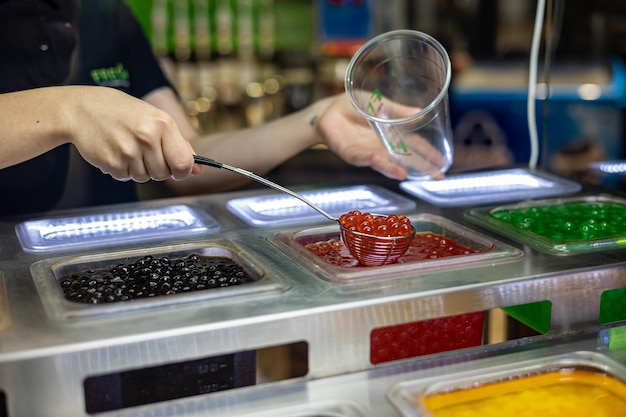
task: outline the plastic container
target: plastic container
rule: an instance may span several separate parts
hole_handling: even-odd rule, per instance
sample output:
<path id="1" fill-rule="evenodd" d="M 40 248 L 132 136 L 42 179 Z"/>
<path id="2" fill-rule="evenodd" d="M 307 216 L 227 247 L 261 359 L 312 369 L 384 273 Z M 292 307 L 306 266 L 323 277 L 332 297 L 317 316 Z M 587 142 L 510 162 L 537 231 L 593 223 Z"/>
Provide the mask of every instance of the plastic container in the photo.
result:
<path id="1" fill-rule="evenodd" d="M 116 208 L 106 211 L 83 215 L 40 219 L 23 222 L 16 226 L 16 233 L 24 251 L 31 253 L 50 253 L 67 251 L 96 249 L 127 244 L 138 245 L 167 239 L 172 240 L 206 235 L 217 232 L 220 228 L 219 223 L 205 212 L 187 205 L 171 205 L 162 207 L 123 209 Z"/>
<path id="2" fill-rule="evenodd" d="M 348 252 L 341 242 L 338 225 L 279 232 L 269 237 L 269 241 L 284 252 L 298 263 L 323 279 L 334 283 L 349 283 L 377 279 L 406 276 L 415 276 L 415 274 L 433 271 L 446 271 L 451 269 L 467 267 L 471 265 L 490 264 L 515 260 L 523 256 L 523 252 L 519 250 L 436 215 L 424 214 L 409 216 L 417 232 L 415 239 L 425 239 L 426 235 L 445 238 L 469 249 L 471 253 L 430 259 L 421 252 L 422 248 L 414 243 L 403 257 L 399 258 L 397 263 L 379 266 L 367 267 L 361 266 Z M 341 263 L 330 261 L 307 249 L 307 245 L 321 242 L 332 242 L 336 244 Z"/>
<path id="3" fill-rule="evenodd" d="M 442 417 L 457 415 L 471 415 L 509 417 L 528 415 L 547 417 L 576 416 L 611 416 L 626 415 L 626 368 L 603 355 L 592 352 L 573 352 L 573 353 L 530 360 L 521 362 L 513 360 L 505 365 L 481 368 L 437 378 L 404 382 L 394 386 L 388 393 L 389 399 L 403 416 Z"/>
<path id="4" fill-rule="evenodd" d="M 626 245 L 626 200 L 608 195 L 593 195 L 528 201 L 516 204 L 469 209 L 465 214 L 469 220 L 523 243 L 543 252 L 556 255 L 568 255 L 622 248 Z"/>
<path id="5" fill-rule="evenodd" d="M 352 186 L 339 188 L 319 189 L 308 191 L 303 191 L 299 193 L 319 206 L 330 214 L 338 217 L 342 214 L 354 210 L 358 210 L 383 214 L 404 213 L 414 209 L 416 205 L 414 201 L 379 186 Z M 329 220 L 299 200 L 286 194 L 279 193 L 233 199 L 227 202 L 227 208 L 234 214 L 250 225 L 256 227 L 269 227 L 297 225 Z"/>
<path id="6" fill-rule="evenodd" d="M 405 181 L 400 184 L 401 189 L 408 193 L 437 206 L 458 206 L 495 203 L 533 198 L 561 195 L 578 192 L 581 188 L 580 184 L 540 171 L 530 171 L 526 169 L 507 169 L 459 174 L 451 174 L 439 181 L 428 180 L 416 181 Z"/>
<path id="7" fill-rule="evenodd" d="M 232 242 L 222 240 L 168 246 L 62 258 L 50 259 L 34 263 L 31 267 L 31 272 L 41 299 L 48 314 L 53 318 L 66 319 L 115 314 L 151 308 L 211 300 L 212 302 L 236 296 L 251 296 L 255 294 L 282 291 L 289 288 L 288 283 L 279 276 L 269 275 L 267 266 Z M 180 291 L 174 294 L 162 294 L 119 301 L 105 302 L 94 304 L 69 299 L 59 280 L 76 275 L 80 275 L 85 271 L 108 271 L 121 265 L 128 265 L 149 256 L 155 259 L 167 257 L 173 260 L 196 255 L 208 258 L 225 259 L 241 267 L 246 274 L 246 282 L 239 285 L 213 288 L 208 286 L 201 290 L 193 289 Z M 112 278 L 118 283 L 121 278 Z M 169 280 L 173 286 L 174 277 Z M 101 284 L 106 286 L 110 281 Z"/>

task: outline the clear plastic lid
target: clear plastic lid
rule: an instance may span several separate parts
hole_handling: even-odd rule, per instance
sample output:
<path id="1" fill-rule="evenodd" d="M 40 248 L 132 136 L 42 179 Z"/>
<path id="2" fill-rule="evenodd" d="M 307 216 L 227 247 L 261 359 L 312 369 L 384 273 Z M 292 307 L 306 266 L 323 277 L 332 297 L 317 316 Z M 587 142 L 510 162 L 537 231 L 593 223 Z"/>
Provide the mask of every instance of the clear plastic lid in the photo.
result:
<path id="1" fill-rule="evenodd" d="M 455 206 L 491 203 L 560 195 L 578 192 L 581 188 L 580 184 L 544 172 L 527 170 L 520 168 L 479 172 L 462 174 L 451 174 L 442 180 L 405 181 L 400 184 L 401 189 L 408 193 L 438 206 Z"/>
<path id="2" fill-rule="evenodd" d="M 381 187 L 364 185 L 338 188 L 318 189 L 299 193 L 332 215 L 338 216 L 352 210 L 359 210 L 384 214 L 390 214 L 396 212 L 406 212 L 412 210 L 417 205 L 414 201 Z M 251 226 L 260 227 L 269 227 L 304 224 L 319 221 L 328 220 L 319 213 L 301 201 L 286 194 L 275 193 L 258 196 L 234 199 L 227 202 L 227 206 L 229 210 Z"/>
<path id="3" fill-rule="evenodd" d="M 24 251 L 31 253 L 43 253 L 67 251 L 77 249 L 86 250 L 131 242 L 137 244 L 172 238 L 215 233 L 221 228 L 218 222 L 205 212 L 187 205 L 172 205 L 154 208 L 129 209 L 66 217 L 47 218 L 23 222 L 16 226 L 16 233 Z"/>

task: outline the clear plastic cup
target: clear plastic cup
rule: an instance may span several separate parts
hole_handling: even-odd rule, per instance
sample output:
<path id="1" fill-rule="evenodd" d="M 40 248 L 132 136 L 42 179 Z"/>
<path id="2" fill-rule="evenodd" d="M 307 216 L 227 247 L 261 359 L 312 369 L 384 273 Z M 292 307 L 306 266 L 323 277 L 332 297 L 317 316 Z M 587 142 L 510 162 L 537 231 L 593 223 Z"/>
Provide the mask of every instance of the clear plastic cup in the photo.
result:
<path id="1" fill-rule="evenodd" d="M 440 179 L 452 164 L 453 158 L 452 132 L 449 115 L 448 92 L 451 76 L 451 66 L 448 54 L 439 42 L 425 33 L 411 30 L 397 30 L 381 34 L 365 43 L 352 58 L 347 69 L 345 81 L 346 94 L 357 111 L 366 118 L 394 160 L 408 171 L 408 178 L 412 180 L 431 178 Z"/>

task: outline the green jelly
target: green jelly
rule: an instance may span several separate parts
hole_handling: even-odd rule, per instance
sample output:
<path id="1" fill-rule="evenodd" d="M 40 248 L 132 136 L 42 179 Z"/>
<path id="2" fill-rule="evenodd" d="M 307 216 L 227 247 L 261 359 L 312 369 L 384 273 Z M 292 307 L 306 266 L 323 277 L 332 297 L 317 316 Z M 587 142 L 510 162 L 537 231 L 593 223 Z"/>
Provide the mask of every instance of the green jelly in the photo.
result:
<path id="1" fill-rule="evenodd" d="M 568 241 L 603 239 L 626 235 L 626 205 L 610 202 L 572 202 L 559 204 L 491 211 L 490 215 L 527 232 L 553 240 Z"/>

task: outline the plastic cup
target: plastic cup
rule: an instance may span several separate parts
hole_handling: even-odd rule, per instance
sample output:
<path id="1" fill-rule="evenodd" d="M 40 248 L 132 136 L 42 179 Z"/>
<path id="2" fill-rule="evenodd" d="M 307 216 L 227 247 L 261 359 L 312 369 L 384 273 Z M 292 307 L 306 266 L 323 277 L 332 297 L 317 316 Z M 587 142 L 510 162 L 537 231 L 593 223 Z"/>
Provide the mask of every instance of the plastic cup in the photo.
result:
<path id="1" fill-rule="evenodd" d="M 447 52 L 437 40 L 424 33 L 411 30 L 397 30 L 381 34 L 365 43 L 355 54 L 348 65 L 345 81 L 346 94 L 357 111 L 366 118 L 393 159 L 408 171 L 408 179 L 414 180 L 431 178 L 440 179 L 452 164 L 453 158 L 452 132 L 449 115 L 448 92 L 451 76 L 451 66 Z"/>

